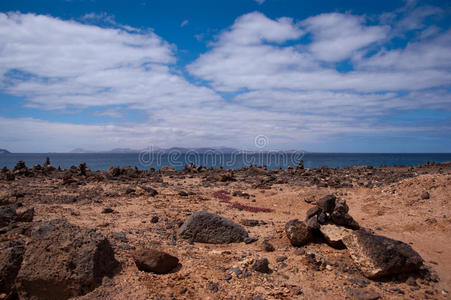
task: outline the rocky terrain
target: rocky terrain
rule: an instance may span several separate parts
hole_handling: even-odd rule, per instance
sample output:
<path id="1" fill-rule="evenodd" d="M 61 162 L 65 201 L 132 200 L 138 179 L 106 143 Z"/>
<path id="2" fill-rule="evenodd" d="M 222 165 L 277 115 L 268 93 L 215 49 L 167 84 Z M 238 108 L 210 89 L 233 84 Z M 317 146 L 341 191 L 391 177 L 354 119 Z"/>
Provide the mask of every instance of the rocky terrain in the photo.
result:
<path id="1" fill-rule="evenodd" d="M 0 173 L 0 299 L 327 299 L 449 299 L 451 286 L 451 163 L 428 164 L 412 167 L 369 167 L 305 169 L 301 166 L 284 170 L 267 170 L 258 166 L 236 170 L 209 169 L 188 165 L 180 172 L 167 167 L 159 171 L 112 167 L 107 172 L 92 171 L 84 164 L 64 170 L 54 168 L 48 160 L 42 165 L 30 167 L 20 161 L 12 171 L 4 167 Z"/>

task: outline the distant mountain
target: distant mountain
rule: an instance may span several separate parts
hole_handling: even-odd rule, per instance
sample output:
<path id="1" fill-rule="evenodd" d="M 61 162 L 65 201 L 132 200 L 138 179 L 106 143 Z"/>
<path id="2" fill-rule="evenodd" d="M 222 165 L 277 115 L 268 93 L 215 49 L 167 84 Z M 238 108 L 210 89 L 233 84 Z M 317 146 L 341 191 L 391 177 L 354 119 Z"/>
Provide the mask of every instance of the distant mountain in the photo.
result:
<path id="1" fill-rule="evenodd" d="M 175 152 L 175 151 L 183 153 L 187 152 L 192 151 L 199 153 L 203 153 L 215 151 L 226 153 L 229 153 L 237 151 L 237 149 L 225 147 L 213 148 L 210 147 L 194 148 L 174 147 L 165 149 L 157 147 L 151 147 L 153 148 L 139 150 L 127 148 L 116 148 L 111 150 L 103 151 L 97 151 L 87 150 L 80 148 L 74 149 L 68 153 L 138 153 L 144 151 L 151 151 L 163 153 L 171 152 Z"/>
<path id="2" fill-rule="evenodd" d="M 0 154 L 11 154 L 11 152 L 7 151 L 9 150 L 4 149 L 0 149 Z"/>

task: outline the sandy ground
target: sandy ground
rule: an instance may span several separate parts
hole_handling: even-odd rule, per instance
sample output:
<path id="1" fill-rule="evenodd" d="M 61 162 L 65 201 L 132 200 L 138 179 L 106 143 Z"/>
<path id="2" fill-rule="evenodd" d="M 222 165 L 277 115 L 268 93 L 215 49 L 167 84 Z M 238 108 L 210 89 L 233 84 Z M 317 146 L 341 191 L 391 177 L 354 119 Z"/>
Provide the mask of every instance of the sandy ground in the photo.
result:
<path id="1" fill-rule="evenodd" d="M 64 185 L 61 175 L 26 177 L 16 177 L 15 181 L 0 182 L 0 198 L 4 202 L 21 202 L 26 207 L 35 207 L 35 221 L 66 217 L 71 223 L 84 227 L 95 228 L 108 237 L 115 251 L 116 259 L 121 262 L 121 272 L 112 278 L 105 278 L 103 284 L 80 299 L 354 299 L 354 290 L 373 290 L 384 299 L 450 299 L 451 281 L 451 165 L 447 164 L 439 168 L 411 170 L 415 173 L 411 177 L 395 179 L 393 183 L 382 183 L 372 187 L 326 187 L 295 181 L 297 174 L 291 175 L 290 180 L 276 180 L 262 188 L 250 181 L 247 173 L 234 172 L 235 181 L 227 182 L 207 180 L 206 173 L 164 172 L 156 176 L 132 176 L 118 180 L 104 179 L 99 181 L 73 176 L 78 182 Z M 355 267 L 347 251 L 334 249 L 320 241 L 298 248 L 291 246 L 284 232 L 284 224 L 291 219 L 303 219 L 307 210 L 321 197 L 328 194 L 334 194 L 348 202 L 351 214 L 360 225 L 383 235 L 409 243 L 423 258 L 426 265 L 439 275 L 438 283 L 416 278 L 417 286 L 406 284 L 405 279 L 374 281 L 366 279 Z M 240 223 L 245 219 L 259 220 L 261 225 L 247 228 L 250 236 L 259 238 L 257 242 L 249 244 L 239 243 L 225 245 L 193 244 L 177 237 L 177 229 L 188 216 L 198 210 L 207 210 Z M 160 249 L 179 258 L 181 266 L 170 274 L 158 275 L 139 271 L 131 258 L 134 250 L 144 248 Z M 256 207 L 271 208 L 273 212 L 251 212 L 237 209 L 215 197 L 213 193 L 220 190 L 229 191 L 230 201 Z M 268 258 L 272 274 L 263 274 L 250 270 L 249 265 L 255 258 Z M 315 251 L 317 259 L 323 259 L 326 263 L 320 268 L 309 260 L 303 253 L 310 250 Z M 234 267 L 249 270 L 249 276 L 237 275 L 230 270 Z M 153 198 L 138 186 L 151 187 L 159 192 Z M 276 250 L 268 253 L 263 246 L 264 239 L 272 244 Z M 232 196 L 234 191 L 246 192 L 250 197 Z M 430 199 L 422 199 L 421 195 L 426 191 L 430 193 Z M 112 208 L 114 213 L 101 213 L 106 208 Z M 402 174 L 407 168 L 392 171 Z M 155 215 L 159 218 L 158 222 L 150 222 Z M 279 174 L 273 175 L 281 179 L 286 175 Z M 186 192 L 189 196 L 180 196 L 181 191 Z"/>

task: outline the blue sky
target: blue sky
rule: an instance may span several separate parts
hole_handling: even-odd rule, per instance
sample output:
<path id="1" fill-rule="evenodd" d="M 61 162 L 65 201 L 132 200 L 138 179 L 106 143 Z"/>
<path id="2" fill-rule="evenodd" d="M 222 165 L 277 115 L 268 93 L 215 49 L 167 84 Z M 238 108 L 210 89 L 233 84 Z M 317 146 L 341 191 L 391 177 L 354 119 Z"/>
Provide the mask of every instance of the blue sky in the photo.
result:
<path id="1" fill-rule="evenodd" d="M 76 148 L 103 150 L 121 147 L 135 148 L 182 146 L 186 147 L 223 146 L 255 150 L 255 137 L 265 136 L 268 143 L 263 149 L 302 149 L 325 152 L 451 152 L 451 5 L 448 1 L 312 1 L 266 0 L 214 1 L 101 1 L 95 0 L 35 1 L 0 1 L 0 143 L 0 147 L 16 152 L 64 152 Z"/>

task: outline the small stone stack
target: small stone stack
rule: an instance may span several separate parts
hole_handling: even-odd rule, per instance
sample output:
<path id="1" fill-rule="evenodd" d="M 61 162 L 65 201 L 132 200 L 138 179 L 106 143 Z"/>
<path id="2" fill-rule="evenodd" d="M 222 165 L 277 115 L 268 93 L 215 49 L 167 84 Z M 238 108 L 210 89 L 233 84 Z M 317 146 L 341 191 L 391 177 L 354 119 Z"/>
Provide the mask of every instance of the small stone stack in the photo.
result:
<path id="1" fill-rule="evenodd" d="M 327 226 L 329 224 L 334 224 L 356 230 L 360 228 L 359 224 L 349 215 L 349 208 L 345 201 L 338 200 L 335 195 L 327 195 L 317 201 L 316 206 L 311 208 L 307 211 L 305 221 L 293 220 L 289 221 L 285 226 L 286 233 L 290 241 L 293 246 L 302 246 L 312 241 L 315 236 L 322 236 L 322 227 Z"/>
<path id="2" fill-rule="evenodd" d="M 333 195 L 328 195 L 318 200 L 315 207 L 313 207 L 307 211 L 305 221 L 293 220 L 286 223 L 285 228 L 287 236 L 293 246 L 299 247 L 311 242 L 315 236 L 322 238 L 331 246 L 335 248 L 347 249 L 351 257 L 364 276 L 368 278 L 372 279 L 404 273 L 414 272 L 421 268 L 423 264 L 423 260 L 419 254 L 411 248 L 408 244 L 382 236 L 376 235 L 367 230 L 360 228 L 359 224 L 355 221 L 349 213 L 349 208 L 345 201 L 341 201 Z"/>
<path id="3" fill-rule="evenodd" d="M 349 208 L 345 201 L 337 199 L 335 195 L 327 195 L 317 201 L 316 206 L 308 210 L 306 216 L 306 222 L 310 230 L 319 230 L 321 225 L 328 223 L 333 223 L 337 225 L 346 227 L 350 229 L 356 230 L 360 228 L 359 224 L 355 221 L 349 213 Z"/>

